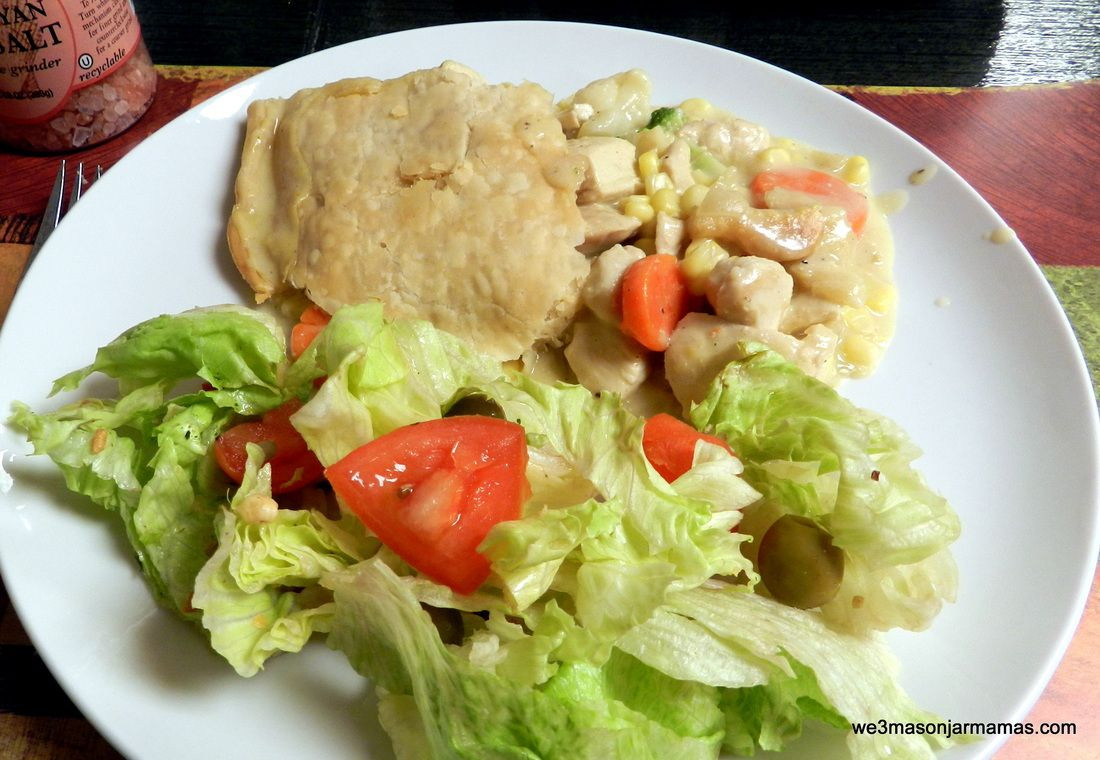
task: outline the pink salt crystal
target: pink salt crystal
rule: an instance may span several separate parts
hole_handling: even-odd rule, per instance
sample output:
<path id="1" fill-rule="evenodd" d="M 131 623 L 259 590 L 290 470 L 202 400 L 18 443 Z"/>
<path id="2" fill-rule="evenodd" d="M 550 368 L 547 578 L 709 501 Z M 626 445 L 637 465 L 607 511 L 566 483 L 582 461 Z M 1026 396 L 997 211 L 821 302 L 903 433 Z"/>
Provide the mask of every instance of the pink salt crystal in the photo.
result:
<path id="1" fill-rule="evenodd" d="M 75 147 L 79 147 L 84 145 L 92 135 L 92 130 L 85 127 L 76 127 L 72 132 L 72 145 Z"/>

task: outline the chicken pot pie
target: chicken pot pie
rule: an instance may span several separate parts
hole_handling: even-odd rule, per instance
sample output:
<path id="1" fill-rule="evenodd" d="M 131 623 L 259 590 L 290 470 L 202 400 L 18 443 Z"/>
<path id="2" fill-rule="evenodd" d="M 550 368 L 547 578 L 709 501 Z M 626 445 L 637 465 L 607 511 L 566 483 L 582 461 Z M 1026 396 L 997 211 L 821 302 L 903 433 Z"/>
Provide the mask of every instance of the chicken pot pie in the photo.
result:
<path id="1" fill-rule="evenodd" d="M 585 224 L 576 201 L 585 170 L 569 150 L 550 93 L 534 83 L 490 85 L 470 69 L 451 62 L 390 80 L 355 78 L 301 91 L 289 98 L 260 100 L 250 106 L 228 237 L 233 260 L 260 302 L 280 293 L 300 290 L 326 311 L 377 297 L 391 316 L 424 318 L 502 360 L 516 357 L 535 343 L 554 339 L 573 318 L 590 263 L 577 248 L 585 239 Z"/>

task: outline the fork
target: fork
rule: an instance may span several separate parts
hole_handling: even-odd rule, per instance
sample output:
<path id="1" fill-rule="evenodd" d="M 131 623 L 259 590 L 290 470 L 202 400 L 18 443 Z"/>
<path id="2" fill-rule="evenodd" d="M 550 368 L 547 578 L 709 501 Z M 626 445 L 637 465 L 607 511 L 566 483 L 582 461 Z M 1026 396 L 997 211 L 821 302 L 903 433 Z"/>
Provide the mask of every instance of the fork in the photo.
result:
<path id="1" fill-rule="evenodd" d="M 83 162 L 76 163 L 75 180 L 72 184 L 67 204 L 63 203 L 66 182 L 67 168 L 67 161 L 62 158 L 38 232 L 24 267 L 24 275 L 47 239 L 57 227 L 63 217 L 80 199 L 85 189 L 102 176 L 102 167 L 96 164 L 93 175 L 85 178 Z"/>

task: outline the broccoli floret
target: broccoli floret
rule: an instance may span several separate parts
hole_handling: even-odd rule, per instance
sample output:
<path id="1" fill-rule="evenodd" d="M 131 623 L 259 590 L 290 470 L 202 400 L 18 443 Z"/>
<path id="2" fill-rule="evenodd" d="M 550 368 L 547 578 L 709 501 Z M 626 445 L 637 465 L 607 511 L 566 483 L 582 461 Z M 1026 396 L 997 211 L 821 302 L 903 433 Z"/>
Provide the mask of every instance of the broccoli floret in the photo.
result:
<path id="1" fill-rule="evenodd" d="M 669 131 L 674 132 L 683 126 L 685 119 L 683 111 L 679 108 L 675 107 L 662 107 L 654 110 L 645 129 L 652 129 L 659 126 Z"/>

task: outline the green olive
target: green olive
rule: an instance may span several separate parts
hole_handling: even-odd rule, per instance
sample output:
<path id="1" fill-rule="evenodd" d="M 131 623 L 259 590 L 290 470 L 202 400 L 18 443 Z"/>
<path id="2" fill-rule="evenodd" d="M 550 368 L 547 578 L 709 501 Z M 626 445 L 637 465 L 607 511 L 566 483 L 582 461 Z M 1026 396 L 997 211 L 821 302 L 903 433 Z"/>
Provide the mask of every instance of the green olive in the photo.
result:
<path id="1" fill-rule="evenodd" d="M 498 402 L 482 394 L 472 394 L 463 397 L 454 403 L 447 411 L 445 417 L 473 415 L 492 417 L 500 419 L 506 419 L 503 409 Z"/>
<path id="2" fill-rule="evenodd" d="M 843 551 L 832 544 L 832 536 L 813 521 L 805 517 L 793 515 L 785 515 L 774 522 L 764 535 L 759 545 L 758 566 L 763 583 L 775 599 L 790 606 L 805 609 L 818 607 L 830 601 L 836 594 L 843 578 L 844 564 Z"/>

